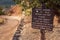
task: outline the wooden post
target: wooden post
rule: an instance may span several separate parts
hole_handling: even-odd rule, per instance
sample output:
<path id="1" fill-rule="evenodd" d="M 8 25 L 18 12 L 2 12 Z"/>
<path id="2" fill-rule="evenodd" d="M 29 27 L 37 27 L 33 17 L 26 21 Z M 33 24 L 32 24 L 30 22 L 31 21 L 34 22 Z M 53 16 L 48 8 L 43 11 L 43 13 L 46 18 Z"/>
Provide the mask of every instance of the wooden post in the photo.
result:
<path id="1" fill-rule="evenodd" d="M 41 30 L 40 33 L 41 31 L 41 40 L 45 40 L 45 30 Z"/>

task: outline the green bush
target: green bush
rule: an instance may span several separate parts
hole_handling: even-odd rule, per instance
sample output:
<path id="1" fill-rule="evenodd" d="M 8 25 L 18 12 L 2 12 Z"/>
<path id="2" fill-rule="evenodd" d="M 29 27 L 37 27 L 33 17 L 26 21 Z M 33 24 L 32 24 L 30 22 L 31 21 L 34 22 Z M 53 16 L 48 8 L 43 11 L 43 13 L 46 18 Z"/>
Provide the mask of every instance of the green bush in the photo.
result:
<path id="1" fill-rule="evenodd" d="M 0 11 L 0 15 L 4 15 L 4 11 L 3 13 L 1 9 Z"/>
<path id="2" fill-rule="evenodd" d="M 0 7 L 0 15 L 4 15 L 4 12 L 2 12 L 3 7 Z"/>

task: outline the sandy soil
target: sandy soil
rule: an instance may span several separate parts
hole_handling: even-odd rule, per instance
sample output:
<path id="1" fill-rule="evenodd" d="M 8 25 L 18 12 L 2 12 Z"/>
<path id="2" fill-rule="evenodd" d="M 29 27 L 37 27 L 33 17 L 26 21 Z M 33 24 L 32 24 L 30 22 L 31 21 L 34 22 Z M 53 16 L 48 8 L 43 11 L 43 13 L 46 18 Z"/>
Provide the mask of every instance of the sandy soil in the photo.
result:
<path id="1" fill-rule="evenodd" d="M 20 40 L 41 40 L 41 34 L 39 29 L 33 29 L 31 25 L 31 15 L 29 18 L 28 16 L 24 18 L 26 19 L 23 21 L 25 21 L 25 25 L 23 27 L 22 26 L 23 30 L 21 33 L 21 35 Z M 60 40 L 60 24 L 57 23 L 57 18 L 55 16 L 54 23 L 54 27 L 53 31 L 49 32 L 51 31 L 48 32 L 48 31 L 44 34 L 46 34 L 45 37 L 46 40 Z M 57 24 L 58 24 L 58 25 L 57 26 Z"/>
<path id="2" fill-rule="evenodd" d="M 6 19 L 5 23 L 0 25 L 0 40 L 12 40 L 13 36 L 14 36 L 15 32 L 17 29 L 19 22 L 17 20 L 13 19 Z"/>

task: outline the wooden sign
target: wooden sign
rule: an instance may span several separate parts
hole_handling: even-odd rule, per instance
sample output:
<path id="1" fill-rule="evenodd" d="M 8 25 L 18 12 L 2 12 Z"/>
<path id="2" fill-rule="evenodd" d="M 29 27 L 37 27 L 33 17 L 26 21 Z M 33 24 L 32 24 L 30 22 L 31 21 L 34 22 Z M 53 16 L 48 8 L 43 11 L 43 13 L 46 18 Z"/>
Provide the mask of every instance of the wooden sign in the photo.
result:
<path id="1" fill-rule="evenodd" d="M 47 9 L 37 8 L 33 8 L 32 11 L 32 27 L 38 29 L 51 30 L 53 29 L 53 22 L 54 14 L 51 9 Z"/>

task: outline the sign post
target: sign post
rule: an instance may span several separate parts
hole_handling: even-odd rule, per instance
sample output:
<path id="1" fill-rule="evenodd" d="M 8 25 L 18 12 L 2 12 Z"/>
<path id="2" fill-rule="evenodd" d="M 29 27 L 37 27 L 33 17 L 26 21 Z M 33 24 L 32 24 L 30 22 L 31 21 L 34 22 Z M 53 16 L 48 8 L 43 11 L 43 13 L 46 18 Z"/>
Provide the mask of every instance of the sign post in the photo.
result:
<path id="1" fill-rule="evenodd" d="M 41 30 L 40 33 L 41 31 L 41 40 L 45 40 L 45 30 Z"/>
<path id="2" fill-rule="evenodd" d="M 39 29 L 40 29 L 41 35 L 41 40 L 45 40 L 45 30 L 50 31 L 54 30 L 53 29 L 53 23 L 54 15 L 53 10 L 49 9 L 42 8 L 44 9 L 40 8 L 33 8 L 32 11 L 32 28 Z"/>

